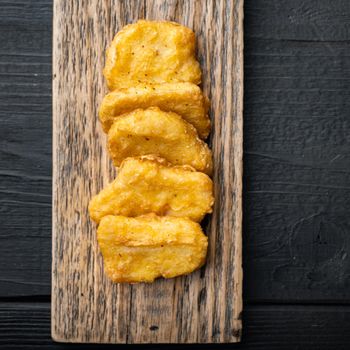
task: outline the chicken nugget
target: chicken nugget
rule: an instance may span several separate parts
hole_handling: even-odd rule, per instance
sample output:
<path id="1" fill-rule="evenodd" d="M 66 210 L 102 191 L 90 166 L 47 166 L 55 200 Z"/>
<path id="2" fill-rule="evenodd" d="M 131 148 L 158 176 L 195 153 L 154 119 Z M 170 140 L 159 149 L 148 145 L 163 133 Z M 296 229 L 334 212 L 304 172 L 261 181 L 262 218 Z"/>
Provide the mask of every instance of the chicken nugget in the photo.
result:
<path id="1" fill-rule="evenodd" d="M 201 81 L 201 73 L 199 64 L 195 57 L 195 34 L 188 28 L 173 22 L 140 20 L 136 23 L 125 26 L 122 30 L 117 33 L 106 53 L 106 64 L 103 72 L 110 90 L 133 86 L 139 83 L 191 82 L 198 85 Z"/>
<path id="2" fill-rule="evenodd" d="M 207 250 L 208 241 L 201 229 L 200 225 L 186 218 L 162 217 L 154 215 L 147 215 L 134 218 L 130 218 L 122 216 L 104 216 L 98 228 L 98 241 L 104 260 L 104 269 L 108 277 L 114 282 L 153 282 L 155 278 L 162 277 L 169 278 L 190 273 L 204 264 Z"/>
<path id="3" fill-rule="evenodd" d="M 213 185 L 212 181 L 206 174 L 194 171 L 193 167 L 187 166 L 171 166 L 168 162 L 163 159 L 151 156 L 142 156 L 144 157 L 128 158 L 122 162 L 117 178 L 99 193 L 91 199 L 89 207 L 89 212 L 92 219 L 98 223 L 105 215 L 120 215 L 133 217 L 145 214 L 152 213 L 162 216 L 166 215 L 180 217 L 187 217 L 192 220 L 197 222 L 201 221 L 206 213 L 211 213 L 214 200 L 213 195 Z"/>
<path id="4" fill-rule="evenodd" d="M 212 170 L 212 155 L 208 146 L 204 141 L 200 140 L 194 127 L 185 121 L 177 114 L 170 112 L 163 112 L 157 107 L 152 107 L 145 110 L 139 109 L 117 118 L 108 133 L 108 146 L 109 152 L 113 160 L 114 164 L 117 168 L 126 157 L 139 156 L 152 154 L 163 158 L 175 165 L 189 165 L 198 170 L 210 175 Z"/>
<path id="5" fill-rule="evenodd" d="M 209 101 L 203 94 L 197 85 L 190 83 L 166 83 L 162 84 L 144 84 L 118 90 L 114 90 L 105 96 L 100 107 L 99 116 L 104 131 L 107 133 L 114 121 L 121 115 L 127 113 L 139 108 L 145 109 L 149 107 L 156 106 L 164 111 L 177 113 L 185 120 L 194 126 L 202 139 L 206 139 L 210 131 L 210 120 L 207 114 L 208 113 Z"/>

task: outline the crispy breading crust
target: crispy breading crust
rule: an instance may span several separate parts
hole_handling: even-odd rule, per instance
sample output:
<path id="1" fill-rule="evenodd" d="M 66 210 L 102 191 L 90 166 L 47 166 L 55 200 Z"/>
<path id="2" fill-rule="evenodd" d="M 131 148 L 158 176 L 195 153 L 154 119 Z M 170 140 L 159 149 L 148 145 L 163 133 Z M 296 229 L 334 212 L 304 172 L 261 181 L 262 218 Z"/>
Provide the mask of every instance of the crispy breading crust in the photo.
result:
<path id="1" fill-rule="evenodd" d="M 206 174 L 194 171 L 193 167 L 187 166 L 172 166 L 166 160 L 152 156 L 145 156 L 141 157 L 127 158 L 122 163 L 117 178 L 99 193 L 91 199 L 89 207 L 89 212 L 92 219 L 98 223 L 105 215 L 121 215 L 133 217 L 149 213 L 154 213 L 158 215 L 166 215 L 180 217 L 187 217 L 194 221 L 198 222 L 202 220 L 205 214 L 212 212 L 212 206 L 214 201 L 213 194 L 213 185 L 212 181 Z"/>
<path id="2" fill-rule="evenodd" d="M 162 277 L 169 278 L 190 273 L 204 264 L 206 255 L 208 241 L 201 229 L 200 225 L 186 218 L 160 217 L 153 214 L 134 218 L 119 216 L 106 216 L 102 219 L 98 229 L 98 241 L 104 260 L 104 268 L 107 275 L 113 282 L 153 282 L 155 278 Z"/>
<path id="3" fill-rule="evenodd" d="M 100 107 L 99 116 L 104 131 L 107 133 L 114 121 L 121 115 L 132 111 L 139 108 L 145 109 L 149 107 L 156 106 L 165 111 L 174 112 L 178 114 L 197 129 L 199 136 L 203 139 L 207 138 L 210 131 L 210 120 L 208 116 L 209 101 L 203 94 L 198 86 L 191 83 L 165 83 L 163 84 L 139 84 L 135 86 L 123 89 L 115 90 L 105 96 Z"/>
<path id="4" fill-rule="evenodd" d="M 122 30 L 117 33 L 106 53 L 106 64 L 103 72 L 110 90 L 133 86 L 140 83 L 191 82 L 198 85 L 201 81 L 201 72 L 199 64 L 195 57 L 195 36 L 192 30 L 173 22 L 140 20 L 136 23 L 125 26 Z"/>
<path id="5" fill-rule="evenodd" d="M 119 166 L 124 159 L 131 156 L 139 156 L 151 154 L 161 157 L 165 159 L 174 165 L 189 165 L 198 170 L 210 175 L 212 171 L 212 154 L 207 144 L 199 138 L 195 128 L 190 124 L 185 121 L 177 114 L 170 112 L 163 112 L 157 107 L 152 107 L 145 110 L 138 109 L 117 118 L 108 133 L 108 149 L 115 166 Z"/>

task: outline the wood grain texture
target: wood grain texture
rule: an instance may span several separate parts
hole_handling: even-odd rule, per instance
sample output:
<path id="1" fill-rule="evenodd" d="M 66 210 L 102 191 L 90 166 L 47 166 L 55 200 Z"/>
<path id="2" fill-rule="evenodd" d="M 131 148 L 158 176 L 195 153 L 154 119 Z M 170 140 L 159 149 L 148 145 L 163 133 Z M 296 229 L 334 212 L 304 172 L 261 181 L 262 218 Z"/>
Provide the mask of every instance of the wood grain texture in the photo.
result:
<path id="1" fill-rule="evenodd" d="M 346 306 L 304 305 L 305 306 L 289 305 L 245 305 L 243 312 L 243 334 L 241 344 L 193 344 L 189 346 L 182 344 L 155 344 L 143 345 L 141 349 L 176 350 L 181 350 L 189 348 L 197 350 L 214 350 L 219 349 L 244 350 L 294 350 L 298 349 L 317 350 L 327 350 L 331 349 L 348 350 L 350 342 L 350 307 Z M 4 350 L 11 349 L 15 350 L 22 349 L 76 350 L 81 349 L 88 350 L 115 349 L 115 345 L 59 344 L 52 341 L 50 335 L 50 303 L 41 303 L 37 304 L 14 302 L 12 303 L 0 303 L 0 348 Z M 141 346 L 124 346 L 123 349 L 136 349 Z"/>
<path id="2" fill-rule="evenodd" d="M 192 343 L 235 342 L 240 340 L 242 303 L 241 294 L 241 246 L 242 130 L 243 70 L 243 0 L 200 1 L 162 0 L 143 1 L 139 0 L 127 1 L 118 0 L 101 2 L 96 0 L 71 2 L 56 0 L 54 6 L 53 63 L 53 251 L 52 274 L 52 336 L 56 341 L 119 343 Z M 198 55 L 203 71 L 203 89 L 212 101 L 211 114 L 213 128 L 210 141 L 214 156 L 214 174 L 216 205 L 210 221 L 206 225 L 209 238 L 208 262 L 203 269 L 188 276 L 169 280 L 159 280 L 153 284 L 123 285 L 112 284 L 103 274 L 102 261 L 96 241 L 96 227 L 91 223 L 87 211 L 88 200 L 116 175 L 106 152 L 105 137 L 97 120 L 97 108 L 106 90 L 102 75 L 105 49 L 115 33 L 125 25 L 140 18 L 174 20 L 194 29 L 198 40 Z"/>
<path id="3" fill-rule="evenodd" d="M 350 302 L 350 256 L 335 253 L 348 248 L 350 236 L 346 234 L 350 229 L 350 178 L 348 174 L 350 163 L 349 113 L 350 47 L 347 41 L 350 36 L 349 16 L 350 4 L 349 0 L 279 0 L 245 0 L 245 60 L 244 195 L 243 250 L 245 275 L 244 282 L 244 300 L 255 302 L 271 301 L 275 303 L 298 302 Z M 0 239 L 0 296 L 50 295 L 51 257 L 51 90 L 52 0 L 0 0 L 0 36 L 2 44 L 0 48 L 0 188 L 1 192 Z M 308 230 L 304 243 L 314 254 L 304 249 L 295 249 L 295 241 L 289 239 L 295 224 L 306 216 L 318 213 L 320 209 L 327 217 L 328 211 L 342 229 L 343 235 L 339 236 L 331 226 L 325 240 L 310 240 L 312 231 Z M 326 251 L 330 247 L 328 258 L 320 262 L 318 254 Z M 316 216 L 316 228 L 320 222 Z"/>
<path id="4" fill-rule="evenodd" d="M 344 227 L 344 238 L 348 242 L 350 199 L 349 156 L 350 138 L 348 97 L 350 76 L 349 16 L 350 4 L 349 0 L 245 0 L 245 105 L 244 141 L 245 145 L 244 172 L 244 300 L 249 301 L 243 312 L 244 329 L 241 344 L 221 345 L 222 349 L 345 349 L 349 349 L 347 306 L 268 305 L 254 305 L 268 300 L 274 303 L 348 303 L 350 299 L 350 255 L 339 261 L 335 273 L 317 274 L 318 254 L 309 254 L 308 250 L 300 249 L 297 263 L 292 270 L 287 267 L 295 262 L 293 250 L 289 249 L 288 233 L 292 231 L 293 223 L 301 219 L 305 210 L 316 211 L 321 207 L 327 212 L 339 213 L 335 219 Z M 2 300 L 0 316 L 0 349 L 98 349 L 111 347 L 59 344 L 50 341 L 50 304 L 15 303 L 11 296 L 47 295 L 43 300 L 49 300 L 51 255 L 51 90 L 52 0 L 0 0 L 0 160 L 1 213 L 0 218 L 0 296 L 10 296 Z M 307 245 L 316 253 L 329 246 L 343 247 L 343 240 L 334 234 L 336 241 L 331 241 L 333 228 L 325 244 L 315 240 Z M 148 349 L 181 349 L 182 345 L 148 345 Z M 198 349 L 215 349 L 217 345 L 190 345 Z M 285 271 L 283 279 L 273 272 L 281 264 L 279 271 Z M 295 192 L 295 195 L 277 194 L 275 190 Z M 33 297 L 22 297 L 15 300 L 38 300 Z M 322 149 L 322 157 L 317 155 L 317 149 Z M 303 256 L 308 256 L 305 267 Z"/>
<path id="5" fill-rule="evenodd" d="M 342 0 L 326 1 L 281 0 L 277 2 L 259 0 L 245 3 L 245 94 L 244 183 L 244 275 L 244 301 L 301 301 L 350 300 L 350 234 L 350 178 L 349 174 L 350 160 L 350 121 L 349 117 L 350 77 L 350 29 L 349 22 L 350 2 Z"/>
<path id="6" fill-rule="evenodd" d="M 23 1 L 0 1 L 0 161 L 0 296 L 50 294 L 51 232 L 51 64 L 51 24 L 52 10 L 48 3 L 37 2 L 24 6 Z"/>

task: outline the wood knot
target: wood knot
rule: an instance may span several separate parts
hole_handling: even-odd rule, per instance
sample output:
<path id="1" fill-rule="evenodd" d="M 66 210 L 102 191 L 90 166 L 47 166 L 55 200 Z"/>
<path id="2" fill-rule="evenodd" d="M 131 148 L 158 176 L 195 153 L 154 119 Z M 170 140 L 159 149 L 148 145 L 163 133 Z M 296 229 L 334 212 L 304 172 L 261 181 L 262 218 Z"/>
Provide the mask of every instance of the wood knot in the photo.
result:
<path id="1" fill-rule="evenodd" d="M 310 266 L 318 266 L 326 262 L 330 262 L 336 258 L 344 248 L 345 241 L 343 232 L 339 226 L 322 215 L 318 214 L 310 217 L 304 218 L 297 222 L 293 229 L 292 238 L 290 242 L 290 247 L 293 258 Z"/>
<path id="2" fill-rule="evenodd" d="M 242 330 L 240 329 L 233 329 L 232 332 L 232 336 L 233 336 L 238 339 L 242 338 L 241 337 Z"/>

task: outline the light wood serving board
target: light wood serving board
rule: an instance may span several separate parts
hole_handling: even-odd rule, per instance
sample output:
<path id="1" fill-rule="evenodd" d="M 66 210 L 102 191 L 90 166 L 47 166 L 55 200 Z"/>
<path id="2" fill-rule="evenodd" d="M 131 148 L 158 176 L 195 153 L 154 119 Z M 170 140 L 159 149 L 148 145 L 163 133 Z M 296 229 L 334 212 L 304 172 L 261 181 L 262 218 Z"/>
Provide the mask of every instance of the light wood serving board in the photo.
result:
<path id="1" fill-rule="evenodd" d="M 69 342 L 117 343 L 208 343 L 235 342 L 240 341 L 242 300 L 241 239 L 242 143 L 243 75 L 243 0 L 54 0 L 53 66 L 53 233 L 52 290 L 52 336 L 56 341 Z M 214 155 L 215 208 L 213 213 L 204 226 L 209 238 L 208 262 L 200 271 L 174 279 L 160 279 L 151 284 L 113 284 L 104 275 L 103 262 L 96 240 L 96 226 L 89 218 L 87 209 L 90 198 L 115 177 L 115 171 L 106 151 L 106 138 L 98 121 L 98 107 L 107 89 L 102 74 L 106 49 L 115 34 L 125 25 L 141 18 L 176 21 L 193 29 L 197 37 L 198 56 L 203 72 L 203 89 L 211 101 L 212 134 L 209 141 Z"/>

